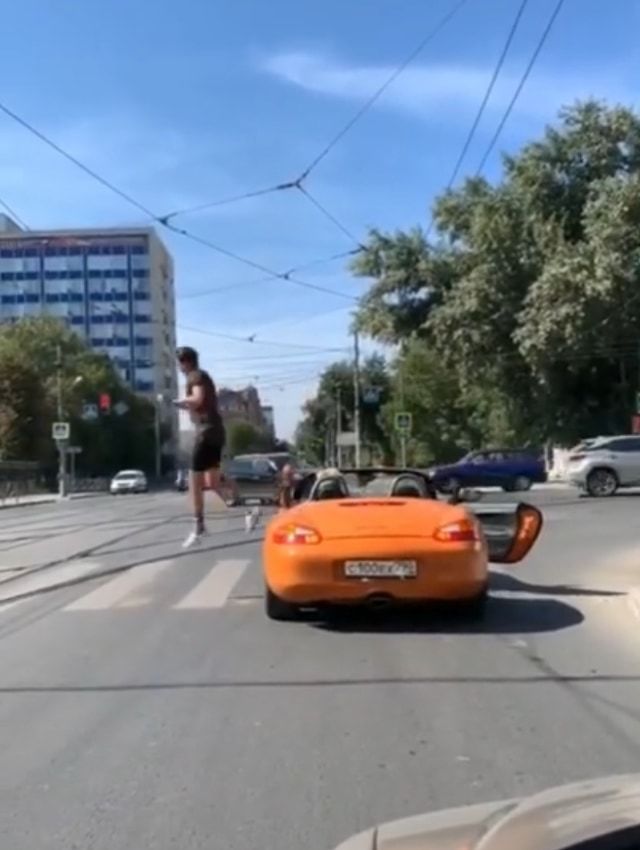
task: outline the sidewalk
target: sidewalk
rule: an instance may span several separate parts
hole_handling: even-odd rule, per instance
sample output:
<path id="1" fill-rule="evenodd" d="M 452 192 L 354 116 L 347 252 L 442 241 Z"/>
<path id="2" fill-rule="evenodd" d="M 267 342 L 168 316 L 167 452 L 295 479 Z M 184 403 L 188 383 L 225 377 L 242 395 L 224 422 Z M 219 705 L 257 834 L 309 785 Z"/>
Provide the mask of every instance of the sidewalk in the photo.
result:
<path id="1" fill-rule="evenodd" d="M 5 509 L 19 507 L 26 507 L 59 502 L 60 498 L 57 493 L 46 493 L 23 496 L 10 496 L 6 498 L 0 498 L 0 510 Z M 107 491 L 99 491 L 95 492 L 91 492 L 73 493 L 66 497 L 63 501 L 103 496 L 109 495 Z"/>

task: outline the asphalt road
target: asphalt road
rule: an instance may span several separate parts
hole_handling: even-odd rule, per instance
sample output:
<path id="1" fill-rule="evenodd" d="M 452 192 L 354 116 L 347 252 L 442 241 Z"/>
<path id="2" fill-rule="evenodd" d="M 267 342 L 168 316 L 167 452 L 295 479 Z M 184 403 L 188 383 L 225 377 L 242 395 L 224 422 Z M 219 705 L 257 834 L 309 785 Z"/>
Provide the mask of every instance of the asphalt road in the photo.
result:
<path id="1" fill-rule="evenodd" d="M 640 584 L 640 537 L 637 531 L 638 497 L 626 496 L 595 502 L 558 491 L 531 495 L 544 509 L 547 521 L 536 551 L 519 567 L 494 573 L 487 621 L 480 627 L 441 617 L 342 620 L 335 623 L 270 623 L 263 615 L 257 539 L 246 541 L 241 515 L 214 517 L 207 545 L 192 554 L 179 551 L 188 527 L 183 496 L 176 494 L 107 498 L 0 511 L 0 598 L 12 600 L 0 606 L 0 846 L 9 850 L 150 850 L 256 850 L 328 850 L 345 837 L 376 822 L 436 808 L 529 792 L 560 782 L 637 769 L 640 758 L 640 612 L 633 587 Z M 67 586 L 48 592 L 42 588 L 56 582 Z"/>

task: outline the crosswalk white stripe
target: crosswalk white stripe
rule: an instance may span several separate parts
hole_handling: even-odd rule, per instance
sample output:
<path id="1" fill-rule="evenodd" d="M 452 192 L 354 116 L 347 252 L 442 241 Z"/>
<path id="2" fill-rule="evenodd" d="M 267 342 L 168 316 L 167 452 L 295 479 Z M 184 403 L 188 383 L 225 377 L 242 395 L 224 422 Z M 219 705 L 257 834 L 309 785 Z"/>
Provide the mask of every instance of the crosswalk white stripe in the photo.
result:
<path id="1" fill-rule="evenodd" d="M 189 593 L 173 606 L 176 609 L 202 610 L 220 608 L 224 606 L 230 594 L 250 562 L 248 559 L 237 560 L 232 559 L 218 561 L 207 574 Z"/>
<path id="2" fill-rule="evenodd" d="M 76 600 L 65 607 L 64 611 L 87 611 L 104 610 L 119 607 L 142 607 L 149 599 L 141 594 L 142 590 L 156 579 L 160 573 L 166 569 L 175 562 L 169 559 L 146 564 L 131 569 Z"/>

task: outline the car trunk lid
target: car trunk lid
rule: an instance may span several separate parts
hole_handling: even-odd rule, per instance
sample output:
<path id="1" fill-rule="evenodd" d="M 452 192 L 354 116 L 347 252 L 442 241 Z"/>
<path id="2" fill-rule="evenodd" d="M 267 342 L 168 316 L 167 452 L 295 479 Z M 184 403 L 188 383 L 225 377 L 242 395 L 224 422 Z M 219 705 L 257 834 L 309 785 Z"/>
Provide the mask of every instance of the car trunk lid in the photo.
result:
<path id="1" fill-rule="evenodd" d="M 437 528 L 444 523 L 466 516 L 465 509 L 426 499 L 376 498 L 350 498 L 306 503 L 296 519 L 317 529 L 326 540 L 358 537 L 383 538 L 431 537 Z"/>

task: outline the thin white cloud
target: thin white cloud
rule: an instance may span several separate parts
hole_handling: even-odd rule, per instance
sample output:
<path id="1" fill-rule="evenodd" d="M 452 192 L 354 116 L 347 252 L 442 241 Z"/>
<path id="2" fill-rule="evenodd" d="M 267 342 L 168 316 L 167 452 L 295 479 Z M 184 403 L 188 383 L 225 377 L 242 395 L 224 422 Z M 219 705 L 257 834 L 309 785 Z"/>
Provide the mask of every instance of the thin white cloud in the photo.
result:
<path id="1" fill-rule="evenodd" d="M 193 163 L 207 156 L 215 162 L 215 154 L 205 140 L 186 135 L 178 130 L 146 122 L 143 118 L 125 113 L 115 113 L 62 122 L 39 128 L 62 148 L 159 214 L 202 201 L 203 178 Z M 148 223 L 141 213 L 87 175 L 27 131 L 6 119 L 0 119 L 0 184 L 3 194 L 29 224 L 36 226 L 97 225 L 109 223 Z M 240 190 L 215 163 L 207 168 L 207 179 L 222 184 L 219 191 L 230 193 Z"/>
<path id="2" fill-rule="evenodd" d="M 468 112 L 476 110 L 490 81 L 492 68 L 447 64 L 411 66 L 391 84 L 379 101 L 381 105 L 428 119 L 434 117 L 441 121 L 442 113 L 461 114 L 466 119 Z M 392 65 L 360 65 L 343 62 L 321 54 L 296 51 L 275 54 L 262 63 L 262 70 L 282 81 L 313 93 L 362 102 L 372 95 L 395 70 Z M 586 73 L 578 75 L 554 74 L 538 70 L 530 78 L 515 110 L 523 117 L 548 119 L 562 105 L 593 96 L 628 102 L 633 98 L 623 81 L 601 72 L 597 75 Z M 517 86 L 524 63 L 512 63 L 512 68 L 501 75 L 495 87 L 488 109 L 503 111 Z"/>

